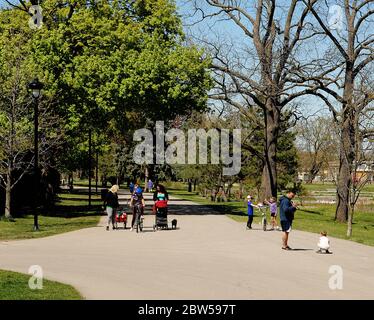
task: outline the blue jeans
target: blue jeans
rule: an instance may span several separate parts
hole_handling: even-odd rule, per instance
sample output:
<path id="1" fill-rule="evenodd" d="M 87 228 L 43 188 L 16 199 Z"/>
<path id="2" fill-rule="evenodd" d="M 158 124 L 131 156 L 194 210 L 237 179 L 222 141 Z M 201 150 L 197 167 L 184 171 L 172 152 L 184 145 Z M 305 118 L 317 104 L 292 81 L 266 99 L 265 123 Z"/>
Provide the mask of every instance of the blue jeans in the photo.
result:
<path id="1" fill-rule="evenodd" d="M 116 209 L 108 206 L 107 205 L 106 210 L 108 216 L 108 220 L 107 225 L 109 226 L 111 222 L 112 224 L 113 228 L 115 224 L 115 219 Z"/>

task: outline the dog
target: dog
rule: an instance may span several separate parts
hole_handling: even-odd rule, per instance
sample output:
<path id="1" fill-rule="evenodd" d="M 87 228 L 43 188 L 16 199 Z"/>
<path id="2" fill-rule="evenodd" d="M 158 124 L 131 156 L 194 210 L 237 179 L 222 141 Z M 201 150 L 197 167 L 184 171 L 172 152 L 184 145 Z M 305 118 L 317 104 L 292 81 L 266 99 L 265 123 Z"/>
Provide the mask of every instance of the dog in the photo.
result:
<path id="1" fill-rule="evenodd" d="M 177 227 L 177 219 L 173 219 L 171 223 L 172 223 L 172 229 L 176 229 Z"/>

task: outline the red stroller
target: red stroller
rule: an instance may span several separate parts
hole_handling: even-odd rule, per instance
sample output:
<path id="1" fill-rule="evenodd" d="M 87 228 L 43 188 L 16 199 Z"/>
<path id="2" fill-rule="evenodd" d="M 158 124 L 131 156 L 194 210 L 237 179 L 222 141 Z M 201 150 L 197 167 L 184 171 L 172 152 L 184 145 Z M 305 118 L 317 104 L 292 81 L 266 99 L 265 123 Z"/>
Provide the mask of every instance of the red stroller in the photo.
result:
<path id="1" fill-rule="evenodd" d="M 118 229 L 118 223 L 123 223 L 123 228 L 126 229 L 127 221 L 127 216 L 126 212 L 122 209 L 119 209 L 117 212 L 115 219 L 116 229 Z"/>
<path id="2" fill-rule="evenodd" d="M 159 229 L 168 229 L 168 223 L 167 219 L 168 211 L 167 204 L 167 200 L 160 200 L 155 203 L 154 207 L 155 215 L 155 223 L 153 227 L 154 231 L 158 230 Z"/>

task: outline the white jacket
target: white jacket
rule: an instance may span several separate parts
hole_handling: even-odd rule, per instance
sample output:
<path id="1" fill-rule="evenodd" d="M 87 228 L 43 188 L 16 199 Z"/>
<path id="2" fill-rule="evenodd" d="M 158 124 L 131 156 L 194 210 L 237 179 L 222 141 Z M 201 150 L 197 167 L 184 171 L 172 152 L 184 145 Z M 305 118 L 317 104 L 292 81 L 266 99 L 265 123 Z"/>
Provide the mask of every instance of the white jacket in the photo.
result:
<path id="1" fill-rule="evenodd" d="M 329 239 L 325 236 L 321 236 L 318 243 L 318 247 L 321 249 L 328 250 L 330 248 L 330 244 Z"/>

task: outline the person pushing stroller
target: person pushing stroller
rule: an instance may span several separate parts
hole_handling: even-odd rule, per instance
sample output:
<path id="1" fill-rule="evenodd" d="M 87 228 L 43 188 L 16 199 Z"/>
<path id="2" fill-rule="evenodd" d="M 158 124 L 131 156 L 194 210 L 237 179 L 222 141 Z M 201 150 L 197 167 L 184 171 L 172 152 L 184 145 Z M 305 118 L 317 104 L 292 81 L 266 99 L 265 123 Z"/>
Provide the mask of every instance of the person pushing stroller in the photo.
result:
<path id="1" fill-rule="evenodd" d="M 154 193 L 153 198 L 155 205 L 154 203 L 153 211 L 155 212 L 156 216 L 156 222 L 154 228 L 159 228 L 157 227 L 166 228 L 168 227 L 167 221 L 167 217 L 168 211 L 167 204 L 169 199 L 168 194 L 164 186 L 162 185 L 157 185 L 156 190 Z"/>

